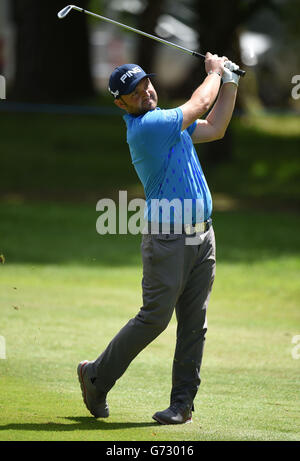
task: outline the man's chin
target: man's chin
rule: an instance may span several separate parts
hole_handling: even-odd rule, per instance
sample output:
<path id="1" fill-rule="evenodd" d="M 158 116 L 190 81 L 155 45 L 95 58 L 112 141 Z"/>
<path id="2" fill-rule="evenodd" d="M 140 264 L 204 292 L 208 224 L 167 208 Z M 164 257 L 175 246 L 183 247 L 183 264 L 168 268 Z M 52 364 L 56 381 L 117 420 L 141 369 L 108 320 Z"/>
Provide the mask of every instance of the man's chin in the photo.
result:
<path id="1" fill-rule="evenodd" d="M 142 110 L 144 113 L 150 110 L 154 110 L 156 108 L 157 104 L 155 101 L 151 100 L 147 102 L 142 105 Z"/>
<path id="2" fill-rule="evenodd" d="M 140 110 L 135 112 L 131 112 L 131 114 L 137 116 L 142 115 L 148 112 L 149 111 L 156 109 L 157 105 L 157 101 L 154 101 L 152 100 L 146 103 L 143 103 Z"/>

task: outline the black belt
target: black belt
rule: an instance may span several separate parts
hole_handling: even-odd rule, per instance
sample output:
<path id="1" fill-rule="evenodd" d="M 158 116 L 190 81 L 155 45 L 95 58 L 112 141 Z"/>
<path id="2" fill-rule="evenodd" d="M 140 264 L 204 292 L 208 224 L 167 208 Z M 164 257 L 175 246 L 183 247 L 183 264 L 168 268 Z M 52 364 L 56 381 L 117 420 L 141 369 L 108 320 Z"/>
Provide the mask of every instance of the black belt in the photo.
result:
<path id="1" fill-rule="evenodd" d="M 188 235 L 201 234 L 207 232 L 212 225 L 212 219 L 210 218 L 205 221 L 200 223 L 188 224 L 177 225 L 172 223 L 171 224 L 165 223 L 156 223 L 148 222 L 148 233 L 157 234 L 183 234 Z"/>

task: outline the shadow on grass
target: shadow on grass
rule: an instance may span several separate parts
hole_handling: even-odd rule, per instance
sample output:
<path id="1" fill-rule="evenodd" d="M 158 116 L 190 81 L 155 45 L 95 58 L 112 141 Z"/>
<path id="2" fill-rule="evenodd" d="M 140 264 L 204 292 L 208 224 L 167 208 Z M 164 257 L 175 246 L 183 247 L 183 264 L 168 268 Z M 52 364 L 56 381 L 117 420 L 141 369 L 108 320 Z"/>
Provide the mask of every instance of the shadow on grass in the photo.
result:
<path id="1" fill-rule="evenodd" d="M 159 423 L 153 422 L 108 422 L 101 420 L 97 420 L 88 416 L 86 417 L 65 417 L 66 420 L 75 422 L 77 424 L 48 422 L 44 423 L 12 423 L 0 426 L 0 431 L 10 430 L 33 431 L 46 431 L 53 432 L 81 430 L 121 430 L 134 428 L 151 427 L 157 427 Z"/>

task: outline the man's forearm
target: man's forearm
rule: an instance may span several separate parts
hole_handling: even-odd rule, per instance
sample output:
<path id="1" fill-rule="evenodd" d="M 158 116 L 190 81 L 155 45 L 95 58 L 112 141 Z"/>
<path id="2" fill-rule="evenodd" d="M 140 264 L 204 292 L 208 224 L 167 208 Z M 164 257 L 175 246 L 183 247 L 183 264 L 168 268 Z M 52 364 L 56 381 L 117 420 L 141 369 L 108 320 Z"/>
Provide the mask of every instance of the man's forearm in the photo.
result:
<path id="1" fill-rule="evenodd" d="M 221 80 L 220 76 L 216 73 L 212 73 L 206 77 L 202 84 L 195 90 L 190 99 L 190 100 L 180 107 L 183 113 L 183 117 L 182 130 L 186 129 L 190 125 L 196 120 L 206 113 L 210 109 L 216 98 L 218 94 L 220 86 Z"/>
<path id="2" fill-rule="evenodd" d="M 207 76 L 203 82 L 194 92 L 191 97 L 191 100 L 196 107 L 199 107 L 199 113 L 198 118 L 210 109 L 217 97 L 220 87 L 221 80 L 220 76 L 216 73 L 212 73 Z"/>
<path id="3" fill-rule="evenodd" d="M 220 91 L 216 102 L 212 109 L 206 118 L 210 125 L 214 126 L 214 130 L 218 137 L 223 137 L 231 119 L 233 112 L 235 104 L 237 91 L 237 86 L 233 83 L 227 83 L 223 84 Z"/>

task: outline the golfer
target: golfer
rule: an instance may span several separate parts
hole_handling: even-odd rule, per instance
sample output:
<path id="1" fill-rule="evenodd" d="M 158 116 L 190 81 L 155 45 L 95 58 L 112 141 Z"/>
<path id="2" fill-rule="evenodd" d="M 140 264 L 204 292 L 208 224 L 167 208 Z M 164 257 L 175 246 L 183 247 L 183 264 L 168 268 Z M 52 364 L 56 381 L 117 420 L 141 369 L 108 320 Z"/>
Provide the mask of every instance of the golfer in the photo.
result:
<path id="1" fill-rule="evenodd" d="M 113 95 L 115 104 L 127 113 L 123 116 L 127 126 L 127 139 L 133 164 L 144 188 L 147 206 L 148 232 L 142 235 L 143 278 L 142 282 L 143 304 L 136 316 L 127 323 L 112 340 L 102 354 L 94 361 L 83 361 L 78 364 L 77 371 L 85 405 L 93 416 L 103 418 L 110 416 L 106 399 L 109 391 L 123 374 L 133 359 L 149 344 L 167 328 L 175 308 L 177 323 L 177 334 L 172 373 L 172 385 L 169 408 L 156 412 L 153 417 L 159 424 L 180 424 L 192 421 L 193 403 L 200 384 L 200 370 L 207 327 L 206 311 L 215 275 L 215 241 L 211 218 L 212 208 L 211 195 L 193 144 L 214 141 L 222 138 L 231 119 L 235 103 L 239 76 L 233 72 L 238 66 L 225 58 L 207 52 L 205 62 L 207 76 L 185 104 L 173 109 L 163 110 L 157 107 L 157 94 L 150 78 L 154 74 L 148 74 L 136 64 L 129 64 L 118 67 L 112 72 L 109 82 L 109 91 Z M 182 205 L 182 212 L 175 210 L 167 219 L 156 204 L 163 199 L 169 203 L 176 198 Z M 187 200 L 191 205 L 191 211 L 183 205 Z M 166 233 L 163 228 L 167 223 L 169 227 Z"/>

